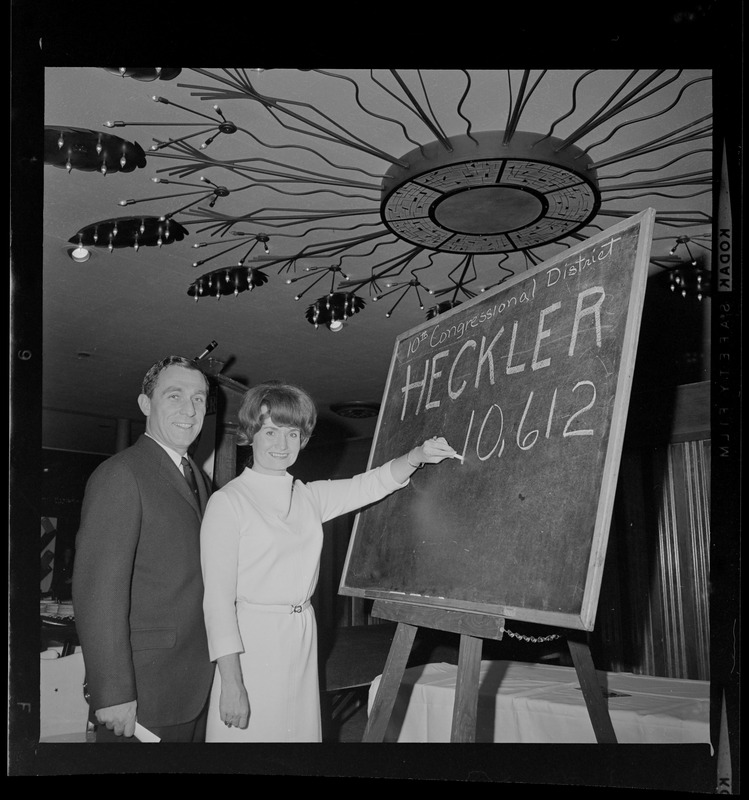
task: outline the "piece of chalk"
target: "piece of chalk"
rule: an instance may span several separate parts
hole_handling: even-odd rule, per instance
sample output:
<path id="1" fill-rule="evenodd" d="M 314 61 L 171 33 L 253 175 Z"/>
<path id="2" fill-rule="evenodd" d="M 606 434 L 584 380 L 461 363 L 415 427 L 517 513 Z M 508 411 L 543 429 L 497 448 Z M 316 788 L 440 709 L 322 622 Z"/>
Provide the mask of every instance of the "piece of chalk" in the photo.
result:
<path id="1" fill-rule="evenodd" d="M 140 742 L 151 743 L 159 742 L 162 740 L 156 734 L 142 726 L 140 723 L 136 722 L 134 735 Z"/>
<path id="2" fill-rule="evenodd" d="M 462 462 L 464 461 L 464 457 L 456 453 L 457 454 L 453 454 L 452 457 L 457 459 L 461 461 Z"/>

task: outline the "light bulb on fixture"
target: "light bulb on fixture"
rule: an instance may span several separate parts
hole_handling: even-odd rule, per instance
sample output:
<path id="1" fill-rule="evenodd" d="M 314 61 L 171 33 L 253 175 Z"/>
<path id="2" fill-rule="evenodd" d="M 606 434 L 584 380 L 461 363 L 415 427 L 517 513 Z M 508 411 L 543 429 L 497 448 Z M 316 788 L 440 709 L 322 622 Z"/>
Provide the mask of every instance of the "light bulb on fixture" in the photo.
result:
<path id="1" fill-rule="evenodd" d="M 316 328 L 323 325 L 333 332 L 340 332 L 344 327 L 346 321 L 366 306 L 364 300 L 353 293 L 339 292 L 332 292 L 318 299 L 308 307 L 305 313 L 306 319 Z"/>

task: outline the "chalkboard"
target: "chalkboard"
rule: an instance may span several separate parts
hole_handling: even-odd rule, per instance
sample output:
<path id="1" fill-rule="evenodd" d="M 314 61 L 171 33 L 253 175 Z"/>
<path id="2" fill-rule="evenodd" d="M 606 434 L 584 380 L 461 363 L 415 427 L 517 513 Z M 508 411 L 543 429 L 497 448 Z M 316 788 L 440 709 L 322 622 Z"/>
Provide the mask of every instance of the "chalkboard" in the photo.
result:
<path id="1" fill-rule="evenodd" d="M 341 594 L 481 613 L 585 631 L 593 629 L 614 499 L 645 289 L 655 211 L 649 208 L 541 264 L 397 337 L 369 460 L 373 467 L 401 454 L 431 435 L 443 435 L 465 460 L 450 460 L 415 471 L 408 486 L 360 512 L 356 517 L 339 588 Z"/>

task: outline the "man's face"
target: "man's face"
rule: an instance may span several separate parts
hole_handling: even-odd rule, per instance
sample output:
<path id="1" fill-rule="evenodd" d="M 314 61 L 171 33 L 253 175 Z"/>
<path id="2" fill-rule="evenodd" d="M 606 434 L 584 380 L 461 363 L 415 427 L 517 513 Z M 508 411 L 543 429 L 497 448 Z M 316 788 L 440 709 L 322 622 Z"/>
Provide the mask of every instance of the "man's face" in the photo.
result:
<path id="1" fill-rule="evenodd" d="M 172 365 L 161 371 L 159 375 L 151 397 L 141 394 L 138 399 L 139 406 L 146 417 L 146 432 L 161 443 L 184 455 L 201 430 L 206 410 L 207 398 L 206 382 L 201 372 L 176 365 Z"/>

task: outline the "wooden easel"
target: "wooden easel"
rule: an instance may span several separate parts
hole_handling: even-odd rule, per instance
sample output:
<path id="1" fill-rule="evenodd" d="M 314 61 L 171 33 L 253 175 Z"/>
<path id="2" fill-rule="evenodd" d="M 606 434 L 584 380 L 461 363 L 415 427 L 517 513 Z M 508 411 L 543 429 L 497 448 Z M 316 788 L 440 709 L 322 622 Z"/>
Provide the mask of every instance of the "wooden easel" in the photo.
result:
<path id="1" fill-rule="evenodd" d="M 451 730 L 451 742 L 470 743 L 475 741 L 482 639 L 503 639 L 505 618 L 461 611 L 442 609 L 388 601 L 376 600 L 371 615 L 398 623 L 379 686 L 363 736 L 363 742 L 382 742 L 387 728 L 418 627 L 428 627 L 460 634 L 457 679 Z M 616 737 L 602 690 L 597 679 L 589 648 L 586 643 L 568 638 L 569 649 L 598 744 L 616 743 Z"/>

